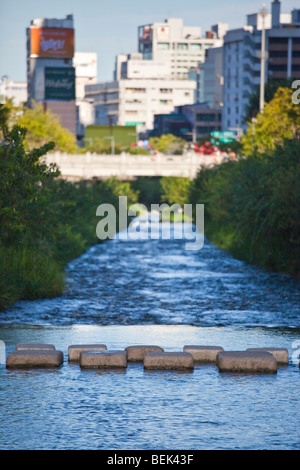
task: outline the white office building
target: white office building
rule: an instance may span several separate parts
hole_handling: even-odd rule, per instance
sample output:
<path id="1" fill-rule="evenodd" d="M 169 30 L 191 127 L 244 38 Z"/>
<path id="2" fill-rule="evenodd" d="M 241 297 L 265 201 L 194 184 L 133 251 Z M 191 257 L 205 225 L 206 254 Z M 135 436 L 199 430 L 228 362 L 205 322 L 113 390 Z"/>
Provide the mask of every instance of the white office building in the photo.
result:
<path id="1" fill-rule="evenodd" d="M 172 112 L 176 106 L 194 104 L 194 91 L 196 87 L 195 81 L 187 79 L 171 79 L 169 64 L 157 61 L 143 61 L 141 55 L 132 54 L 118 56 L 116 60 L 116 68 L 114 76 L 118 80 L 86 86 L 85 99 L 93 103 L 95 112 L 95 124 L 104 125 L 112 124 L 127 126 L 137 126 L 138 133 L 153 129 L 154 119 L 154 114 L 167 114 Z"/>
<path id="2" fill-rule="evenodd" d="M 217 47 L 222 45 L 222 38 L 217 36 L 224 34 L 224 27 L 226 30 L 226 25 L 222 24 L 215 25 L 215 31 L 210 31 L 206 33 L 206 37 L 202 38 L 200 27 L 187 27 L 183 25 L 183 20 L 178 18 L 170 18 L 161 23 L 156 23 L 140 26 L 138 29 L 138 50 L 143 56 L 143 60 L 153 60 L 168 63 L 172 78 L 177 79 L 187 79 L 190 69 L 197 67 L 199 63 L 203 63 L 205 59 L 205 54 L 206 50 L 212 47 Z"/>
<path id="3" fill-rule="evenodd" d="M 75 69 L 76 86 L 75 90 L 76 96 L 77 118 L 77 135 L 79 138 L 84 135 L 84 129 L 86 126 L 94 123 L 94 105 L 85 99 L 85 85 L 97 84 L 97 53 L 91 52 L 74 52 L 73 65 Z"/>
<path id="4" fill-rule="evenodd" d="M 76 100 L 80 100 L 84 98 L 85 94 L 85 86 L 91 84 L 97 83 L 97 53 L 91 52 L 74 52 L 73 65 L 75 67 L 76 85 Z"/>

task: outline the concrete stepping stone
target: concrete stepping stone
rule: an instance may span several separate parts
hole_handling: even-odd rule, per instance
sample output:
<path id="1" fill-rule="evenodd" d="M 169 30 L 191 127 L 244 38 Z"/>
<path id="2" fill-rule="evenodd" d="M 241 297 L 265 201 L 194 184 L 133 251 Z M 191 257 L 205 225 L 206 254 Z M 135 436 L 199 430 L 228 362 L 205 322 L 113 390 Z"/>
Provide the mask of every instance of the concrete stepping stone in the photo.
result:
<path id="1" fill-rule="evenodd" d="M 150 345 L 138 345 L 136 346 L 130 346 L 125 348 L 126 353 L 127 351 L 127 356 L 128 362 L 143 362 L 144 358 L 148 352 L 164 352 L 164 349 L 158 346 Z"/>
<path id="2" fill-rule="evenodd" d="M 83 368 L 127 368 L 127 355 L 126 351 L 112 350 L 107 350 L 105 351 L 85 351 L 81 352 L 80 357 L 80 367 Z"/>
<path id="3" fill-rule="evenodd" d="M 266 351 L 220 351 L 217 356 L 217 366 L 220 372 L 238 372 L 257 373 L 261 372 L 266 373 L 277 373 L 277 362 L 274 356 L 270 353 Z"/>
<path id="4" fill-rule="evenodd" d="M 50 344 L 42 343 L 18 343 L 16 346 L 16 350 L 54 350 L 56 349 L 54 345 Z"/>
<path id="5" fill-rule="evenodd" d="M 61 366 L 63 362 L 63 355 L 62 351 L 52 350 L 39 350 L 16 350 L 9 354 L 6 361 L 6 367 L 9 368 L 56 368 Z"/>
<path id="6" fill-rule="evenodd" d="M 191 354 L 186 352 L 151 352 L 147 353 L 144 359 L 144 368 L 151 370 L 175 370 L 194 369 L 194 362 L 193 358 Z"/>
<path id="7" fill-rule="evenodd" d="M 190 345 L 186 345 L 183 349 L 184 352 L 188 352 L 192 355 L 195 362 L 214 363 L 216 363 L 217 356 L 218 352 L 223 351 L 225 350 L 222 347 L 218 346 L 212 346 Z"/>
<path id="8" fill-rule="evenodd" d="M 266 351 L 270 353 L 274 356 L 277 361 L 278 364 L 288 364 L 289 362 L 289 356 L 288 349 L 284 348 L 265 347 L 261 348 L 250 348 L 246 350 L 249 351 Z"/>
<path id="9" fill-rule="evenodd" d="M 70 345 L 68 349 L 68 360 L 71 362 L 79 362 L 81 352 L 86 351 L 99 351 L 107 350 L 107 349 L 106 345 L 102 344 L 82 344 L 80 345 Z"/>

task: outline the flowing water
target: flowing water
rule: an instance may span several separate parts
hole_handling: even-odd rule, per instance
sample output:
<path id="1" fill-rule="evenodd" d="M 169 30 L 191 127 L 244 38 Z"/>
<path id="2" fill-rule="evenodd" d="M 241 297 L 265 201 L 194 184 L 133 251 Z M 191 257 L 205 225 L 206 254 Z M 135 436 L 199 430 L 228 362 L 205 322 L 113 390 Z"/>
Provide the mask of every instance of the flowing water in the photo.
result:
<path id="1" fill-rule="evenodd" d="M 228 253 L 218 249 L 207 241 L 199 252 L 186 250 L 186 241 L 173 236 L 170 240 L 160 239 L 121 240 L 117 238 L 93 247 L 67 267 L 67 291 L 59 298 L 18 302 L 0 314 L 0 338 L 5 344 L 7 354 L 13 350 L 17 342 L 45 342 L 53 344 L 64 352 L 65 362 L 59 370 L 8 370 L 0 364 L 0 449 L 9 449 L 300 449 L 300 371 L 298 366 L 300 343 L 299 281 L 288 276 L 269 273 L 232 258 Z M 69 344 L 104 342 L 109 349 L 118 349 L 135 344 L 157 344 L 171 351 L 181 350 L 185 344 L 219 345 L 230 351 L 253 347 L 272 346 L 289 348 L 290 365 L 278 368 L 277 375 L 220 374 L 215 365 L 197 365 L 193 372 L 146 372 L 141 364 L 131 365 L 124 371 L 81 371 L 78 365 L 68 364 L 67 353 Z"/>

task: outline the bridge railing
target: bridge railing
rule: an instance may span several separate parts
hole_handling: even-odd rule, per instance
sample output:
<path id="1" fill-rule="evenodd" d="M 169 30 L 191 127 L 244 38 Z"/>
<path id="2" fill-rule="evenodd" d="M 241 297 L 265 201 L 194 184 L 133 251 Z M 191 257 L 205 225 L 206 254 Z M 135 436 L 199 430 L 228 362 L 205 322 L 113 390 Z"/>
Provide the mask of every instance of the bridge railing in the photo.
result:
<path id="1" fill-rule="evenodd" d="M 186 177 L 194 179 L 201 166 L 210 166 L 221 162 L 224 157 L 214 157 L 191 153 L 183 155 L 165 155 L 161 154 L 151 155 L 133 155 L 125 153 L 118 155 L 104 155 L 88 153 L 82 154 L 69 154 L 57 152 L 47 154 L 44 159 L 47 164 L 55 163 L 60 170 L 62 177 L 69 179 L 87 179 L 96 178 L 105 179 L 111 177 L 116 177 L 120 179 L 129 179 L 141 176 L 173 176 Z"/>

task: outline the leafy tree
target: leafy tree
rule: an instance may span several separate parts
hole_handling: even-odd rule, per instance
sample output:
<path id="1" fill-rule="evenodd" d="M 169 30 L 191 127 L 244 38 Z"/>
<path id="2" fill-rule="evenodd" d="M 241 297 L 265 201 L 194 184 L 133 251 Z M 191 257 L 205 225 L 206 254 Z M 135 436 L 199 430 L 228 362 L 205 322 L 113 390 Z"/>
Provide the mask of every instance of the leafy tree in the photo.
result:
<path id="1" fill-rule="evenodd" d="M 300 178 L 299 150 L 300 141 L 298 137 L 287 141 L 265 154 L 263 158 L 252 155 L 247 158 L 240 158 L 236 162 L 228 161 L 210 168 L 202 168 L 193 182 L 190 194 L 190 199 L 193 204 L 201 203 L 205 204 L 205 233 L 208 239 L 222 248 L 230 250 L 234 256 L 268 269 L 299 276 L 300 242 L 300 225 L 298 216 L 300 201 L 299 177 Z"/>
<path id="2" fill-rule="evenodd" d="M 167 202 L 170 204 L 178 203 L 181 207 L 188 201 L 188 197 L 191 183 L 188 178 L 176 177 L 164 177 L 160 179 L 161 191 L 161 202 Z"/>
<path id="3" fill-rule="evenodd" d="M 109 202 L 115 206 L 118 213 L 118 196 L 128 196 L 128 206 L 137 201 L 137 194 L 131 187 L 129 183 L 112 179 L 104 181 L 85 181 L 73 183 L 56 178 L 59 173 L 54 165 L 47 166 L 41 162 L 41 157 L 54 148 L 54 143 L 47 143 L 40 148 L 29 150 L 26 145 L 27 130 L 17 125 L 9 129 L 11 115 L 9 107 L 0 104 L 0 268 L 0 310 L 19 299 L 31 299 L 56 296 L 62 293 L 64 286 L 64 275 L 63 270 L 67 262 L 83 253 L 91 245 L 99 242 L 95 230 L 97 222 L 96 209 L 102 202 Z"/>
<path id="4" fill-rule="evenodd" d="M 111 154 L 112 148 L 111 142 L 107 140 L 102 139 L 98 137 L 92 138 L 93 142 L 93 143 L 89 145 L 88 145 L 83 149 L 84 153 L 87 151 L 98 154 Z M 124 150 L 127 148 L 121 146 L 119 143 L 115 143 L 114 148 L 115 154 L 119 154 Z"/>
<path id="5" fill-rule="evenodd" d="M 259 112 L 260 102 L 260 87 L 258 84 L 254 89 L 249 99 L 249 101 L 244 119 L 244 123 L 251 122 L 252 118 L 255 118 Z M 278 88 L 291 88 L 292 83 L 294 79 L 285 79 L 287 80 L 275 81 L 270 81 L 265 84 L 265 103 L 269 103 L 273 98 Z"/>
<path id="6" fill-rule="evenodd" d="M 15 107 L 12 99 L 8 99 L 5 103 L 6 104 L 0 103 L 0 138 L 2 141 L 3 137 L 3 133 L 5 128 L 12 127 L 16 122 L 17 117 L 22 113 L 21 108 Z"/>
<path id="7" fill-rule="evenodd" d="M 41 146 L 45 144 L 50 140 L 55 142 L 55 148 L 64 152 L 70 153 L 74 153 L 77 149 L 75 136 L 69 131 L 63 128 L 60 122 L 59 117 L 54 114 L 50 110 L 44 111 L 42 104 L 34 103 L 32 108 L 24 108 L 23 114 L 15 121 L 18 125 L 27 129 L 28 131 L 26 135 L 26 141 L 28 149 L 32 149 L 38 146 Z"/>
<path id="8" fill-rule="evenodd" d="M 258 113 L 256 122 L 254 126 L 250 125 L 246 133 L 241 139 L 244 154 L 248 156 L 254 154 L 263 155 L 271 151 L 275 150 L 276 146 L 282 145 L 285 139 L 294 139 L 300 131 L 300 106 L 296 105 L 292 102 L 292 96 L 293 90 L 288 88 L 279 88 L 276 92 L 273 99 L 265 106 L 263 114 Z"/>
<path id="9" fill-rule="evenodd" d="M 39 224 L 42 219 L 46 220 L 47 202 L 46 195 L 48 182 L 58 175 L 58 171 L 52 166 L 48 167 L 44 164 L 40 162 L 40 157 L 44 155 L 50 150 L 54 148 L 54 142 L 48 143 L 38 149 L 26 151 L 24 147 L 24 141 L 27 131 L 19 126 L 14 126 L 10 132 L 5 125 L 2 129 L 4 139 L 0 149 L 0 191 L 1 195 L 0 202 L 0 243 L 5 246 L 15 244 L 17 239 L 29 233 L 35 235 L 45 228 Z"/>
<path id="10" fill-rule="evenodd" d="M 149 143 L 153 148 L 162 153 L 171 154 L 181 154 L 186 143 L 185 140 L 175 136 L 171 134 L 165 134 L 159 137 L 153 137 L 149 139 Z"/>
<path id="11" fill-rule="evenodd" d="M 138 198 L 139 202 L 145 205 L 150 209 L 151 204 L 159 203 L 161 199 L 161 190 L 160 177 L 138 177 L 136 180 L 131 182 L 131 185 L 134 190 L 138 192 L 139 196 Z"/>

